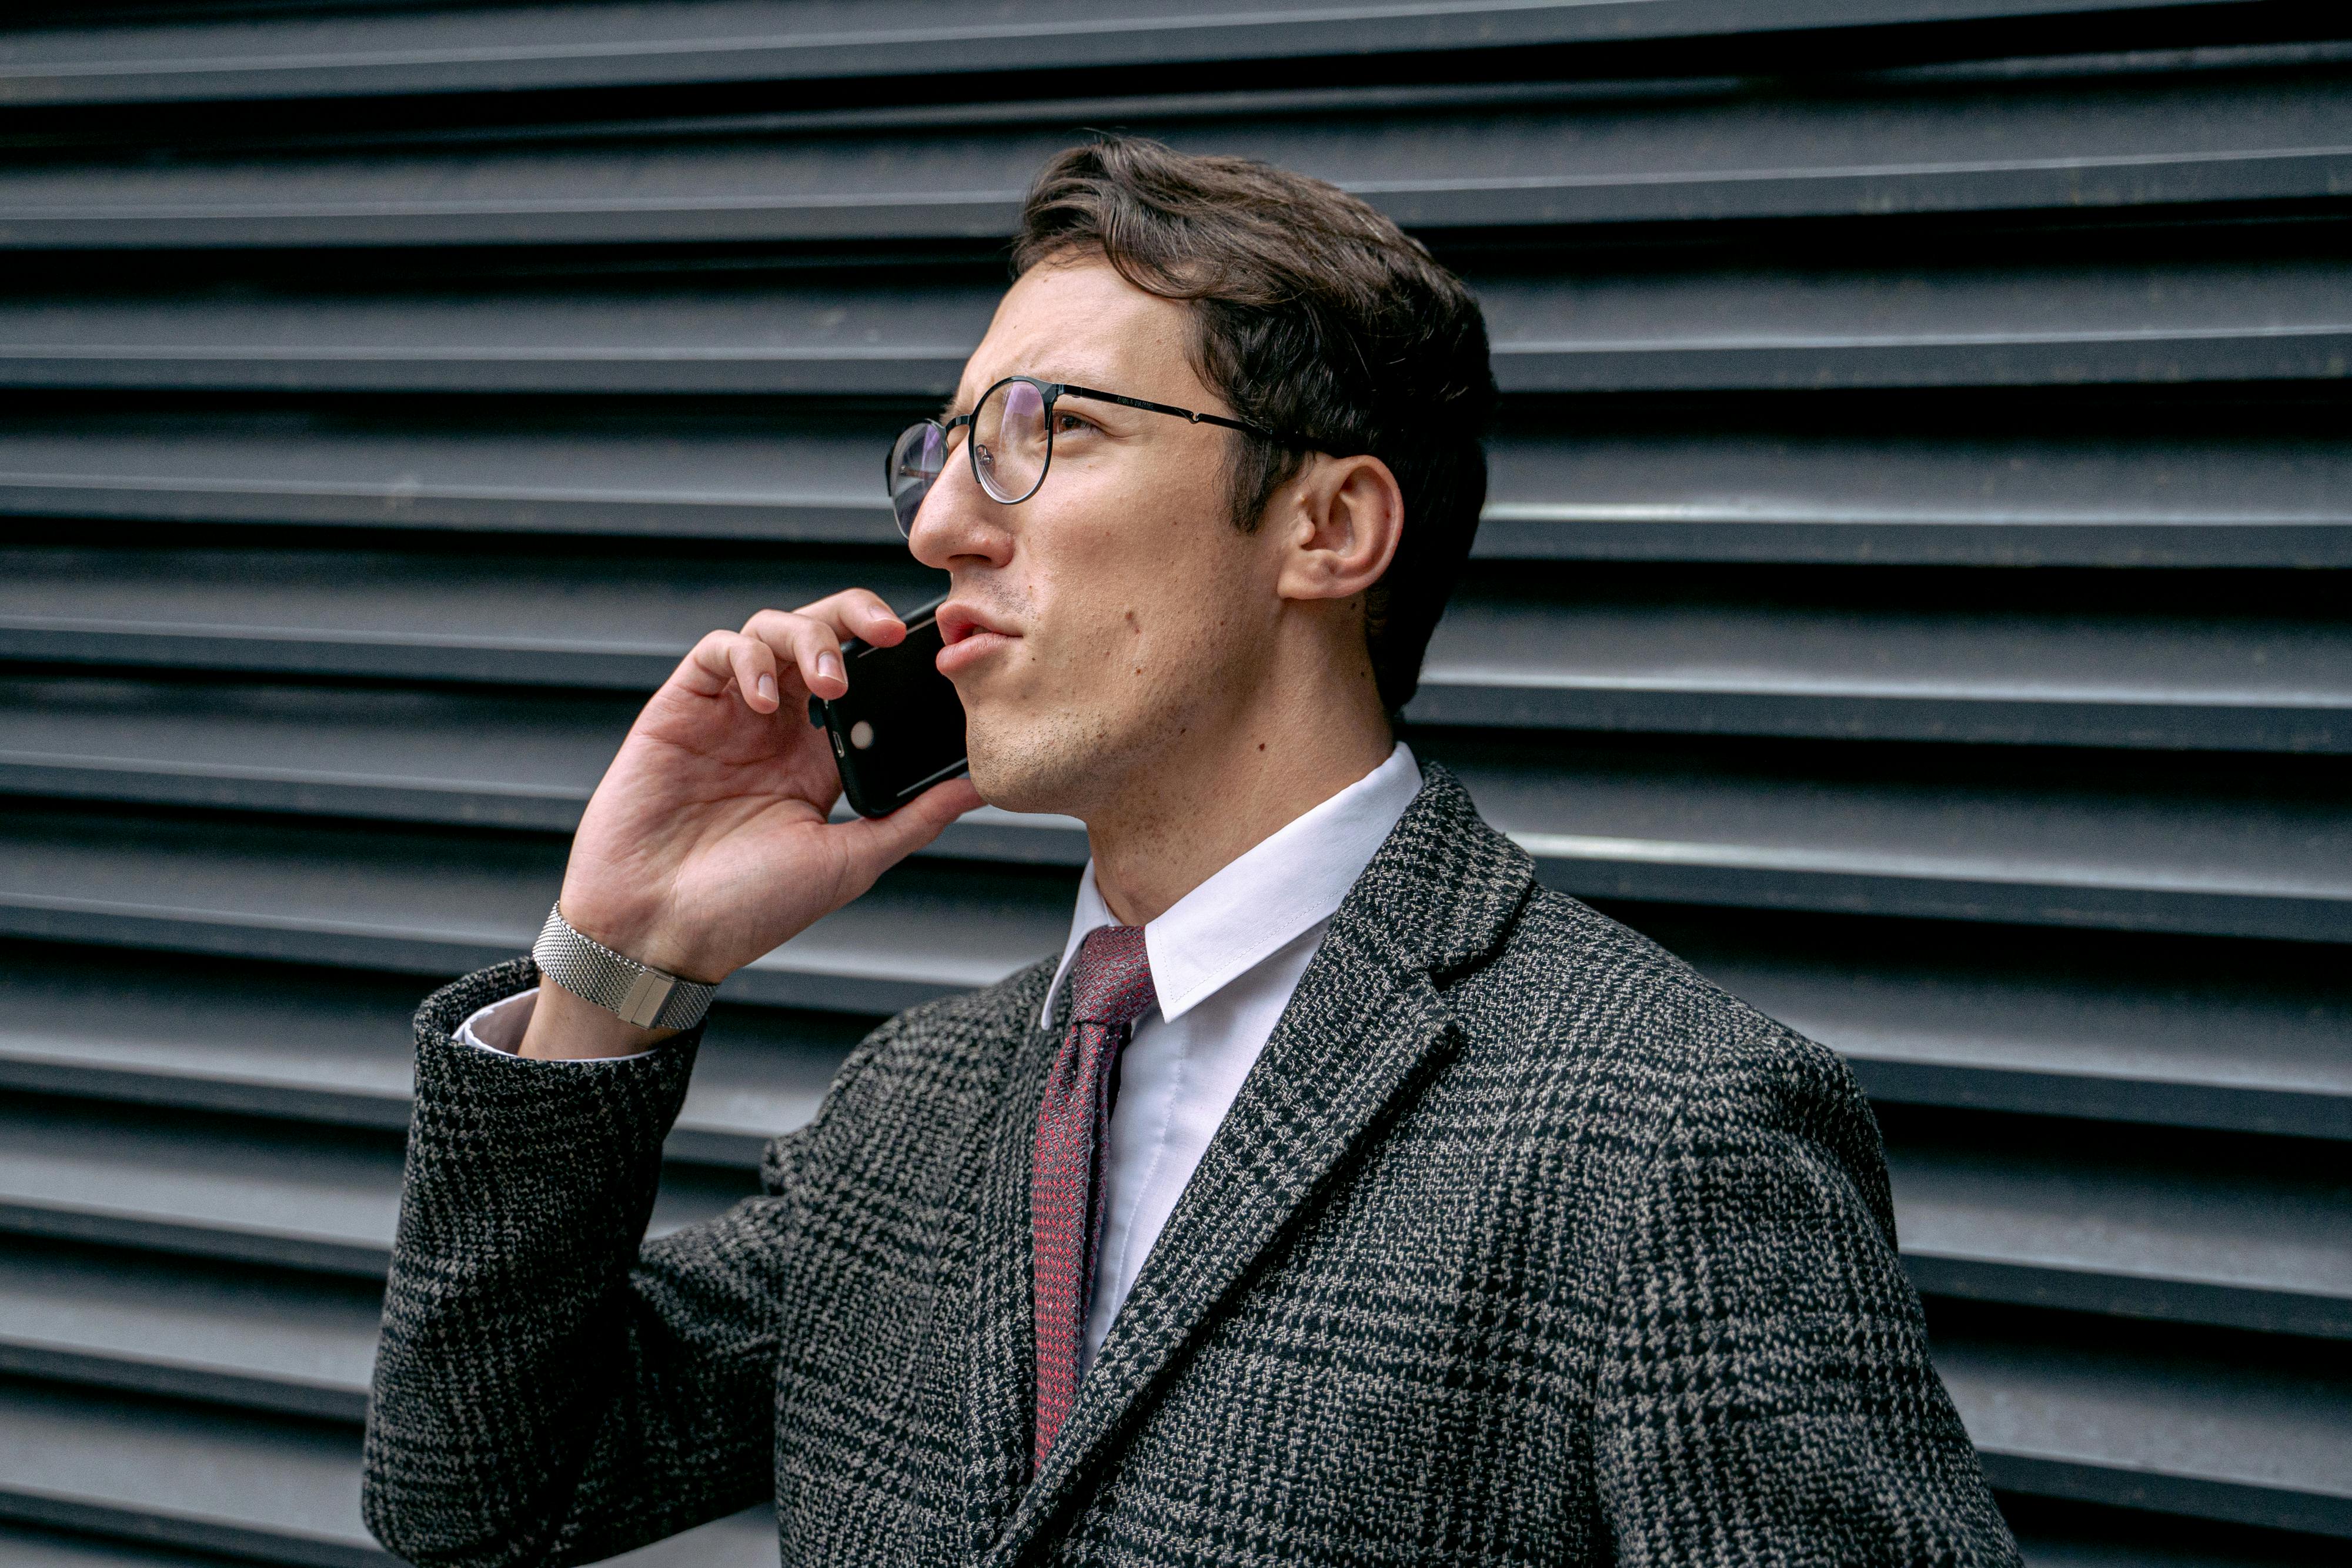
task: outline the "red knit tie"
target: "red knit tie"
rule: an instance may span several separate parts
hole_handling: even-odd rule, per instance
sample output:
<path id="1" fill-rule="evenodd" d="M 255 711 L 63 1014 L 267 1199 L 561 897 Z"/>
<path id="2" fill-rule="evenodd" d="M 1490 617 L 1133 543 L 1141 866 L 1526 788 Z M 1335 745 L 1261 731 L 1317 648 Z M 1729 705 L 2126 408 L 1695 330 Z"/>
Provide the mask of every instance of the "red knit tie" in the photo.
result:
<path id="1" fill-rule="evenodd" d="M 1067 976 L 1072 999 L 1069 1030 L 1046 1079 L 1035 1134 L 1032 1184 L 1034 1303 L 1036 1351 L 1036 1401 L 1034 1458 L 1041 1466 L 1076 1399 L 1080 1343 L 1091 1292 L 1102 1209 L 1102 1145 L 1108 1125 L 1112 1068 L 1134 1022 L 1156 1002 L 1142 926 L 1111 925 L 1097 928 L 1085 938 Z"/>

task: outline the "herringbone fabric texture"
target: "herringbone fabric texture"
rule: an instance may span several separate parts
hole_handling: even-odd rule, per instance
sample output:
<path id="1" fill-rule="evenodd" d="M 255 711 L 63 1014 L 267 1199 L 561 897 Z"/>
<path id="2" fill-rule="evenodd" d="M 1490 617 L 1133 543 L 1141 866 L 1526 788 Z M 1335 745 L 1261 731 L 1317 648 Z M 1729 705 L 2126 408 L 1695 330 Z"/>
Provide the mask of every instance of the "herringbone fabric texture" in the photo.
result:
<path id="1" fill-rule="evenodd" d="M 1181 1565 L 2011 1564 L 2017 1556 L 1929 1358 L 1918 1303 L 1896 1255 L 1883 1154 L 1867 1104 L 1834 1054 L 1752 1011 L 1642 937 L 1535 883 L 1528 857 L 1486 825 L 1444 768 L 1425 768 L 1426 787 L 1349 895 L 1099 1348 L 1050 1452 L 1032 1476 L 1034 1373 L 1030 1182 L 1038 1106 L 1068 1020 L 1037 1026 L 1052 965 L 894 1018 L 852 1052 L 812 1124 L 772 1146 L 761 1191 L 718 1219 L 641 1243 L 696 1036 L 639 1060 L 546 1063 L 457 1048 L 449 1033 L 473 1009 L 532 982 L 527 961 L 484 971 L 434 995 L 419 1015 L 416 1102 L 366 1444 L 365 1518 L 395 1552 L 435 1568 L 503 1568 L 592 1561 L 769 1499 L 785 1565 Z"/>
<path id="2" fill-rule="evenodd" d="M 1032 1172 L 1033 1283 L 1036 1360 L 1034 1456 L 1041 1467 L 1076 1398 L 1079 1355 L 1097 1261 L 1103 1207 L 1103 1146 L 1107 1136 L 1117 1061 L 1135 1021 L 1156 1002 L 1142 926 L 1101 926 L 1084 938 L 1066 980 L 1071 995 L 1069 1025 L 1061 1049 L 1046 1076 L 1037 1118 Z"/>

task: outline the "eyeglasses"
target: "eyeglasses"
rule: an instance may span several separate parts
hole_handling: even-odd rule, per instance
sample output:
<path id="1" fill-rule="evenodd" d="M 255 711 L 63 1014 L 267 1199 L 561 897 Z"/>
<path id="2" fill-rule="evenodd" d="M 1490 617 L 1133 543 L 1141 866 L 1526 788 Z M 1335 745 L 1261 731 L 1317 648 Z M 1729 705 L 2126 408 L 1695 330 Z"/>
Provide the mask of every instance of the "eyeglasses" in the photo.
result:
<path id="1" fill-rule="evenodd" d="M 986 494 L 1002 504 L 1013 505 L 1031 497 L 1042 485 L 1052 457 L 1054 404 L 1064 396 L 1103 402 L 1247 433 L 1270 441 L 1299 445 L 1271 431 L 1248 423 L 1066 383 L 1047 383 L 1024 375 L 1001 379 L 984 392 L 974 411 L 942 423 L 929 418 L 908 427 L 895 441 L 887 463 L 886 479 L 899 531 L 908 536 L 923 499 L 947 465 L 950 434 L 959 426 L 971 425 L 967 447 L 974 476 Z"/>

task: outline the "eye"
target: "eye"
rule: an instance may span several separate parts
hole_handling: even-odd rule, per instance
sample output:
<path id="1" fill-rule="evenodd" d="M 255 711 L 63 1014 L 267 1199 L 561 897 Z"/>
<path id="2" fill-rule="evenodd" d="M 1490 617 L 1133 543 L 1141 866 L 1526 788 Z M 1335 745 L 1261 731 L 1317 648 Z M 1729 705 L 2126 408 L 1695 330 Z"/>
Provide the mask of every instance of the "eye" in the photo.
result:
<path id="1" fill-rule="evenodd" d="M 1091 422 L 1077 414 L 1057 407 L 1054 413 L 1054 428 L 1056 435 L 1072 434 L 1078 431 L 1092 431 L 1099 428 Z"/>

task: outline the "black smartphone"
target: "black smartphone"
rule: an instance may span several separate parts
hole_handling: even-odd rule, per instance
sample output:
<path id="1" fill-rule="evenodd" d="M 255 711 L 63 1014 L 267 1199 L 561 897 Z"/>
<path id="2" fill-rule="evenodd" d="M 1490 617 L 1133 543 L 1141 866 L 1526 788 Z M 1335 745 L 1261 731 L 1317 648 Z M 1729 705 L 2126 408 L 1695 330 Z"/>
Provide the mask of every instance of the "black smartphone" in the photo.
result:
<path id="1" fill-rule="evenodd" d="M 810 698 L 810 723 L 827 730 L 849 806 L 866 817 L 884 817 L 932 785 L 967 771 L 965 714 L 955 687 L 935 666 L 943 644 L 935 614 L 944 597 L 902 617 L 908 633 L 898 645 L 883 649 L 852 638 L 842 645 L 848 691 L 838 700 Z"/>

